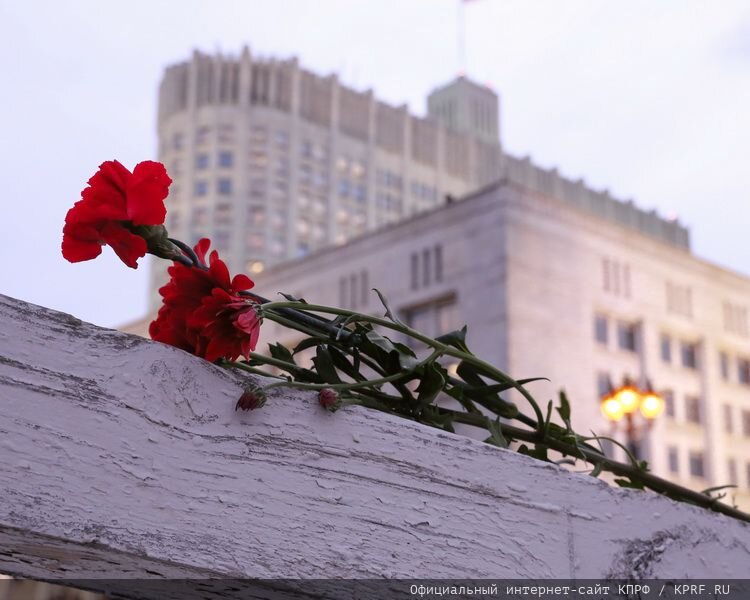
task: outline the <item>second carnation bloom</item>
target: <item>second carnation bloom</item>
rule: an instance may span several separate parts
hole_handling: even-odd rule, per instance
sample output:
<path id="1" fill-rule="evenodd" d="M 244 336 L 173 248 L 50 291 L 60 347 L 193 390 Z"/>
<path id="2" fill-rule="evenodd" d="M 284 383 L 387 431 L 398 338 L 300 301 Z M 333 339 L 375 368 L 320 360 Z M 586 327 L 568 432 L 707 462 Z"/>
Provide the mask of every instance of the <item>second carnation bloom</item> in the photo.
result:
<path id="1" fill-rule="evenodd" d="M 155 321 L 150 324 L 149 332 L 152 339 L 178 347 L 210 361 L 220 359 L 235 360 L 240 356 L 248 357 L 257 345 L 261 324 L 260 305 L 241 294 L 254 286 L 254 282 L 247 276 L 239 274 L 231 278 L 227 267 L 215 250 L 210 254 L 207 270 L 176 263 L 168 269 L 170 281 L 158 291 L 163 296 L 163 304 Z M 196 256 L 204 263 L 210 246 L 210 240 L 203 238 L 195 247 Z"/>

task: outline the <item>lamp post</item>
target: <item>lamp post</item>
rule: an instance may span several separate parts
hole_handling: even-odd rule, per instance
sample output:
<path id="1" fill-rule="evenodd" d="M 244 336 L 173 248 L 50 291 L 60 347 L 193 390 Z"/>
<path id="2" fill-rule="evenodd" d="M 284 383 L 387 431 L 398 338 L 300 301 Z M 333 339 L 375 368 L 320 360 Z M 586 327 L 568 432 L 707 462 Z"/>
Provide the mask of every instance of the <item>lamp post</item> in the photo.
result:
<path id="1" fill-rule="evenodd" d="M 616 430 L 618 422 L 625 420 L 626 446 L 636 459 L 641 459 L 639 443 L 644 431 L 651 429 L 653 422 L 662 412 L 664 408 L 664 399 L 653 388 L 650 381 L 646 378 L 645 389 L 638 388 L 631 379 L 626 376 L 622 384 L 616 389 L 609 382 L 609 390 L 601 399 L 601 410 L 604 416 L 611 422 Z M 636 422 L 636 413 L 640 413 L 645 422 L 640 424 Z"/>

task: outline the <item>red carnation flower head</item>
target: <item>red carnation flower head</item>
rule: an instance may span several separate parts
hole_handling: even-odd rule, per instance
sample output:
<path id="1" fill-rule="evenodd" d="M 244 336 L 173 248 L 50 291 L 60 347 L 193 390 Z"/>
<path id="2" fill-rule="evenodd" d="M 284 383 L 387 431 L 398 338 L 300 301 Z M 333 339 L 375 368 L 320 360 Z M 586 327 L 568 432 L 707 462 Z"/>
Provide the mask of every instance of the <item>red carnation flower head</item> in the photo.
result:
<path id="1" fill-rule="evenodd" d="M 127 266 L 137 269 L 137 260 L 150 251 L 162 256 L 173 258 L 170 252 L 177 252 L 176 248 L 172 250 L 166 240 L 166 231 L 163 227 L 166 211 L 164 203 L 171 181 L 163 164 L 151 161 L 138 163 L 132 173 L 117 161 L 106 161 L 100 165 L 99 170 L 88 181 L 88 186 L 82 192 L 82 198 L 68 211 L 63 229 L 62 254 L 70 263 L 90 260 L 98 256 L 103 245 L 110 245 Z M 162 249 L 167 245 L 168 251 Z"/>
<path id="2" fill-rule="evenodd" d="M 231 278 L 227 266 L 219 257 L 217 251 L 210 253 L 207 270 L 176 263 L 168 269 L 170 281 L 159 290 L 163 298 L 163 304 L 155 321 L 150 324 L 149 332 L 152 339 L 175 346 L 211 361 L 221 358 L 234 361 L 240 356 L 248 357 L 257 345 L 261 324 L 260 305 L 241 293 L 254 287 L 254 282 L 247 276 L 239 274 Z M 203 264 L 211 242 L 204 238 L 195 247 L 196 254 Z"/>

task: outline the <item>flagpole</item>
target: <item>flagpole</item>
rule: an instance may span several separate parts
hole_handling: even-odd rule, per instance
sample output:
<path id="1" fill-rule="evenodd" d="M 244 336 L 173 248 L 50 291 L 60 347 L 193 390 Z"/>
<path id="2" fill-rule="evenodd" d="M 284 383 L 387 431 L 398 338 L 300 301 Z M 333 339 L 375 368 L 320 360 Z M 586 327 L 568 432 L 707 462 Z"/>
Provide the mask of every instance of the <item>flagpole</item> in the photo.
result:
<path id="1" fill-rule="evenodd" d="M 465 23 L 464 0 L 458 0 L 457 36 L 458 71 L 458 75 L 465 75 L 466 71 L 465 31 Z"/>

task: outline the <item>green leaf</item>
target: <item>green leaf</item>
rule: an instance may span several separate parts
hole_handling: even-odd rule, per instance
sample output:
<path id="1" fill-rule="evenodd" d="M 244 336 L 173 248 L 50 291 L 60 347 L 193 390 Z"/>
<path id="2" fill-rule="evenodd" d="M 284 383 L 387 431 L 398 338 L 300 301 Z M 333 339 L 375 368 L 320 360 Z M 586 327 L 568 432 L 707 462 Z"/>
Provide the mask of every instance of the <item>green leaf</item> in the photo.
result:
<path id="1" fill-rule="evenodd" d="M 438 364 L 433 362 L 423 367 L 419 385 L 416 390 L 417 394 L 417 401 L 420 407 L 423 408 L 433 403 L 439 394 L 443 389 L 446 379 L 444 375 L 444 371 Z"/>
<path id="2" fill-rule="evenodd" d="M 292 302 L 297 302 L 307 304 L 307 301 L 303 298 L 297 298 L 290 294 L 279 292 L 280 295 L 284 297 L 287 301 Z"/>
<path id="3" fill-rule="evenodd" d="M 314 337 L 309 337 L 302 340 L 292 351 L 293 354 L 297 354 L 309 348 L 317 346 L 321 344 L 326 344 L 330 341 L 326 338 Z"/>
<path id="4" fill-rule="evenodd" d="M 356 381 L 363 381 L 365 378 L 359 372 L 350 362 L 346 355 L 334 346 L 328 345 L 327 349 L 331 357 L 333 363 L 336 368 Z"/>
<path id="5" fill-rule="evenodd" d="M 385 309 L 384 317 L 389 319 L 395 323 L 405 327 L 407 326 L 397 318 L 395 316 L 391 310 L 384 296 L 377 288 L 373 288 L 373 289 L 379 297 L 380 301 Z"/>
<path id="6" fill-rule="evenodd" d="M 283 345 L 279 343 L 274 344 L 268 344 L 269 349 L 271 357 L 294 365 L 295 363 L 292 353 Z"/>
<path id="7" fill-rule="evenodd" d="M 613 481 L 619 486 L 625 488 L 637 489 L 641 490 L 645 489 L 644 485 L 642 482 L 624 478 L 620 478 Z"/>
<path id="8" fill-rule="evenodd" d="M 571 415 L 571 411 L 570 404 L 567 398 L 567 396 L 564 390 L 561 390 L 559 394 L 560 404 L 559 408 L 558 406 L 557 411 L 560 416 L 562 420 L 569 429 L 573 429 L 570 424 Z"/>
<path id="9" fill-rule="evenodd" d="M 509 444 L 503 434 L 500 426 L 499 419 L 493 421 L 488 419 L 488 428 L 491 434 L 484 442 L 490 444 L 503 448 L 508 448 Z"/>
<path id="10" fill-rule="evenodd" d="M 516 388 L 512 383 L 500 383 L 488 385 L 486 384 L 479 386 L 468 386 L 465 388 L 465 392 L 475 397 L 488 396 L 494 395 L 501 392 Z M 531 382 L 542 380 L 546 380 L 546 378 L 541 377 L 518 380 L 517 383 L 521 385 L 525 385 Z"/>
<path id="11" fill-rule="evenodd" d="M 411 370 L 417 365 L 418 361 L 412 349 L 401 343 L 395 342 L 373 330 L 365 334 L 368 341 L 374 346 L 386 355 L 379 362 L 391 372 L 399 370 Z"/>
<path id="12" fill-rule="evenodd" d="M 435 340 L 444 344 L 454 347 L 463 352 L 470 353 L 466 343 L 467 326 L 465 324 L 461 329 L 450 332 L 435 338 Z"/>
<path id="13" fill-rule="evenodd" d="M 326 383 L 341 383 L 341 380 L 333 363 L 331 355 L 326 346 L 320 344 L 317 348 L 316 357 L 313 358 L 313 363 L 318 374 Z"/>

